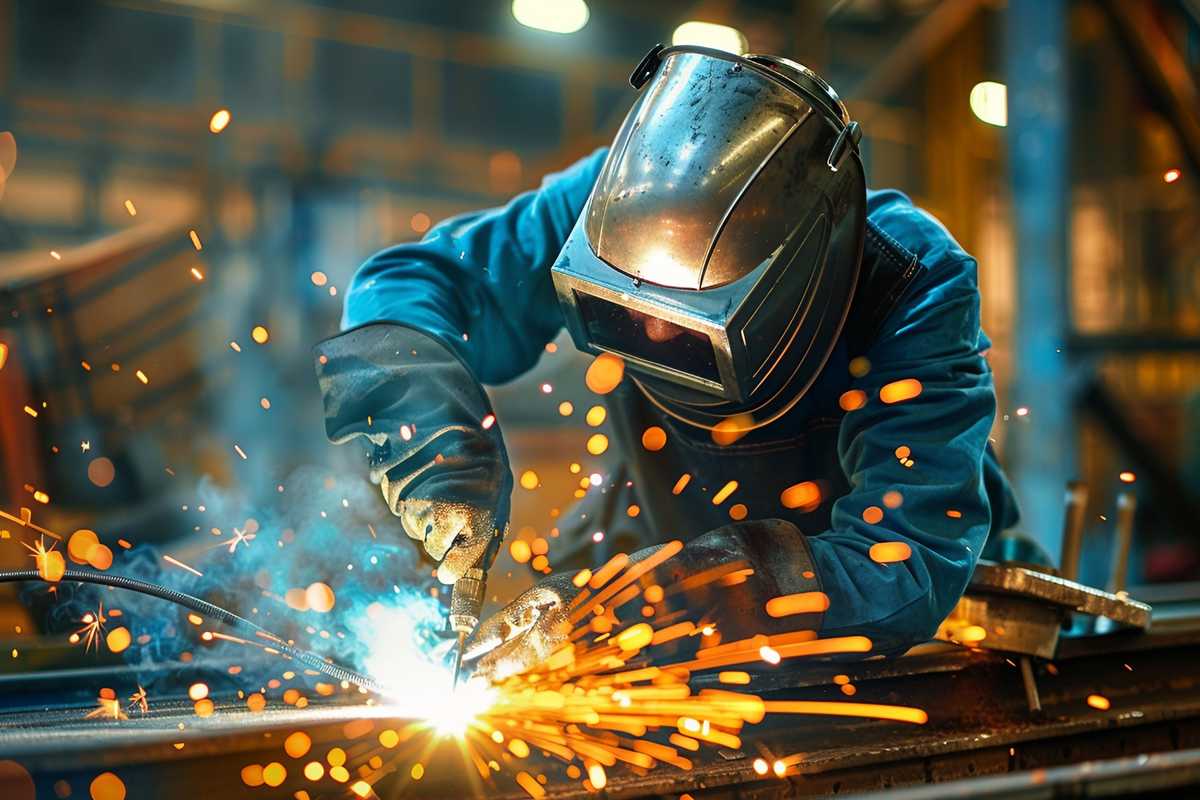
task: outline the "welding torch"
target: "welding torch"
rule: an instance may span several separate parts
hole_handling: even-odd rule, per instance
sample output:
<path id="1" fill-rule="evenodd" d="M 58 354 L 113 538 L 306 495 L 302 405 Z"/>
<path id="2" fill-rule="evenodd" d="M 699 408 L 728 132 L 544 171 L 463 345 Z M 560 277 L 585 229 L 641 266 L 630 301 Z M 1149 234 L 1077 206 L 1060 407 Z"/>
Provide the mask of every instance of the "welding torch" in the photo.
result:
<path id="1" fill-rule="evenodd" d="M 457 644 L 454 663 L 452 689 L 457 687 L 459 681 L 466 638 L 478 626 L 485 598 L 488 572 L 498 553 L 504 535 L 500 528 L 496 528 L 492 539 L 478 561 L 459 578 L 454 582 L 451 594 L 448 621 L 450 630 L 457 635 Z"/>

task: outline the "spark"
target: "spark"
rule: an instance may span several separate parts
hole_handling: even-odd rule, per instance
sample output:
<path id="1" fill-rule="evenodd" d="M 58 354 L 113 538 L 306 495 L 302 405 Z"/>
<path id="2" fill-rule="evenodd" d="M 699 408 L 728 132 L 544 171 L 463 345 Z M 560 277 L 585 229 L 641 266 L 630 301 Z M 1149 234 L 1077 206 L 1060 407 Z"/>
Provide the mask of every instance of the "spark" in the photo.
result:
<path id="1" fill-rule="evenodd" d="M 1177 168 L 1170 168 L 1163 173 L 1163 181 L 1169 184 L 1178 181 L 1181 176 L 1181 170 Z"/>
<path id="2" fill-rule="evenodd" d="M 203 281 L 204 277 L 203 272 L 197 267 L 191 267 L 190 272 L 197 282 Z"/>
<path id="3" fill-rule="evenodd" d="M 43 541 L 40 537 L 33 547 L 24 542 L 20 543 L 30 551 L 40 577 L 47 582 L 54 583 L 62 579 L 65 569 L 65 561 L 61 552 L 55 551 L 53 543 L 47 551 Z"/>
<path id="4" fill-rule="evenodd" d="M 220 134 L 228 125 L 231 120 L 231 112 L 226 108 L 221 108 L 214 112 L 210 118 L 209 129 L 212 134 Z"/>
<path id="5" fill-rule="evenodd" d="M 130 712 L 136 709 L 144 714 L 148 712 L 149 707 L 148 702 L 147 690 L 139 684 L 137 692 L 129 697 L 130 705 Z"/>
<path id="6" fill-rule="evenodd" d="M 148 384 L 149 380 L 147 376 L 143 371 L 139 369 L 135 373 L 138 380 L 144 384 Z"/>
<path id="7" fill-rule="evenodd" d="M 236 452 L 243 460 L 247 460 L 247 456 L 238 443 L 234 443 L 234 449 Z"/>
<path id="8" fill-rule="evenodd" d="M 115 720 L 125 720 L 129 718 L 121 707 L 121 704 L 115 695 L 109 697 L 102 694 L 97 700 L 97 708 L 86 715 L 84 719 L 107 718 Z M 106 692 L 109 690 L 101 690 Z"/>
<path id="9" fill-rule="evenodd" d="M 613 354 L 607 353 L 601 353 L 589 366 L 585 375 L 585 384 L 589 390 L 597 394 L 602 395 L 612 392 L 622 381 L 625 367 L 623 359 Z"/>
<path id="10" fill-rule="evenodd" d="M 839 406 L 845 411 L 849 412 L 863 408 L 866 404 L 867 400 L 867 396 L 864 391 L 857 389 L 852 389 L 842 394 L 839 399 Z"/>
<path id="11" fill-rule="evenodd" d="M 817 613 L 822 613 L 830 608 L 830 601 L 828 596 L 822 592 L 806 592 L 781 596 L 773 598 L 767 602 L 765 609 L 769 617 L 778 618 L 798 614 Z"/>
<path id="12" fill-rule="evenodd" d="M 730 480 L 713 496 L 712 501 L 713 505 L 719 505 L 725 501 L 738 487 L 738 481 L 734 480 Z"/>
<path id="13" fill-rule="evenodd" d="M 228 541 L 221 542 L 221 546 L 228 545 L 228 552 L 232 554 L 236 552 L 237 546 L 244 543 L 247 545 L 257 537 L 255 533 L 239 529 L 235 526 L 232 530 L 232 536 Z"/>
<path id="14" fill-rule="evenodd" d="M 731 445 L 752 431 L 756 426 L 752 416 L 748 414 L 739 414 L 724 419 L 717 423 L 711 431 L 711 437 L 714 443 L 723 446 Z"/>
<path id="15" fill-rule="evenodd" d="M 787 488 L 780 494 L 780 502 L 785 508 L 807 510 L 814 509 L 819 506 L 822 498 L 822 493 L 818 484 L 812 481 L 803 481 Z"/>
<path id="16" fill-rule="evenodd" d="M 888 383 L 881 387 L 879 391 L 880 400 L 886 404 L 894 404 L 910 400 L 920 395 L 923 390 L 921 382 L 913 377 Z"/>
<path id="17" fill-rule="evenodd" d="M 202 577 L 203 573 L 188 565 L 176 559 L 169 555 L 163 554 L 163 560 L 173 565 L 181 568 L 197 576 Z"/>
<path id="18" fill-rule="evenodd" d="M 643 432 L 641 441 L 643 446 L 647 451 L 656 452 L 663 449 L 667 442 L 667 435 L 663 428 L 656 426 L 650 426 Z"/>
<path id="19" fill-rule="evenodd" d="M 124 200 L 124 205 L 126 210 L 130 216 L 137 216 L 137 210 L 131 199 Z"/>
<path id="20" fill-rule="evenodd" d="M 877 563 L 885 564 L 906 561 L 911 557 L 911 546 L 901 541 L 892 541 L 890 542 L 880 542 L 872 545 L 869 551 L 870 558 Z"/>
<path id="21" fill-rule="evenodd" d="M 104 631 L 104 626 L 108 622 L 103 612 L 103 603 L 101 602 L 95 612 L 87 612 L 81 619 L 83 626 L 74 632 L 69 638 L 72 644 L 77 643 L 82 638 L 85 643 L 85 652 L 89 651 L 94 647 L 99 650 L 98 642 Z"/>

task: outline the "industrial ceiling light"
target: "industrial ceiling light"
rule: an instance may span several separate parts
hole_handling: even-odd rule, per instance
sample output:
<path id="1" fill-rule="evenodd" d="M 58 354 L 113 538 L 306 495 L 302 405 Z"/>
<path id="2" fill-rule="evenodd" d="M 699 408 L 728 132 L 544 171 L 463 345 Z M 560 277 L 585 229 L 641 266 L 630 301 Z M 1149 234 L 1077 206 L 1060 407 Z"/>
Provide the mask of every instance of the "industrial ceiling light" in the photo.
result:
<path id="1" fill-rule="evenodd" d="M 562 34 L 574 33 L 585 26 L 589 18 L 589 10 L 585 0 L 512 0 L 512 14 L 519 23 L 531 28 Z"/>
<path id="2" fill-rule="evenodd" d="M 969 104 L 972 111 L 979 120 L 992 125 L 1003 127 L 1007 125 L 1007 92 L 1005 84 L 991 81 L 985 81 L 976 84 L 972 89 L 969 96 Z"/>
<path id="3" fill-rule="evenodd" d="M 748 49 L 747 38 L 738 30 L 729 26 L 698 21 L 688 21 L 677 27 L 672 36 L 672 45 L 690 45 L 706 47 L 739 55 L 746 53 Z"/>

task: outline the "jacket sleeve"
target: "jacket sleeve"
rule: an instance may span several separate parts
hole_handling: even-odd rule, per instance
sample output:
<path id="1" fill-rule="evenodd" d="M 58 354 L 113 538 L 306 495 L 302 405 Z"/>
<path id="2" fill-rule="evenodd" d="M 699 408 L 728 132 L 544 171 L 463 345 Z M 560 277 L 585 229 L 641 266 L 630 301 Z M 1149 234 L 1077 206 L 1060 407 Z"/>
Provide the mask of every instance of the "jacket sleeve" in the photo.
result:
<path id="1" fill-rule="evenodd" d="M 894 652 L 929 638 L 963 593 L 990 529 L 991 513 L 983 481 L 983 460 L 995 411 L 995 397 L 991 374 L 983 355 L 989 344 L 980 330 L 976 262 L 956 247 L 919 274 L 867 355 L 872 367 L 853 386 L 867 394 L 866 405 L 845 415 L 839 434 L 839 458 L 853 488 L 833 505 L 830 530 L 808 539 L 815 570 L 831 603 L 822 623 L 823 636 L 862 634 L 873 639 L 876 652 Z M 912 552 L 905 560 L 883 563 L 872 556 L 872 545 L 902 541 Z M 910 379 L 921 382 L 919 395 L 899 402 L 885 403 L 887 385 Z"/>
<path id="2" fill-rule="evenodd" d="M 503 207 L 455 216 L 434 227 L 420 242 L 397 245 L 375 254 L 358 269 L 347 292 L 342 327 L 347 329 L 378 321 L 396 322 L 426 332 L 454 348 L 484 384 L 508 381 L 532 367 L 544 346 L 563 325 L 549 270 L 582 210 L 604 160 L 606 149 L 600 149 L 562 172 L 547 176 L 539 189 L 519 195 Z"/>

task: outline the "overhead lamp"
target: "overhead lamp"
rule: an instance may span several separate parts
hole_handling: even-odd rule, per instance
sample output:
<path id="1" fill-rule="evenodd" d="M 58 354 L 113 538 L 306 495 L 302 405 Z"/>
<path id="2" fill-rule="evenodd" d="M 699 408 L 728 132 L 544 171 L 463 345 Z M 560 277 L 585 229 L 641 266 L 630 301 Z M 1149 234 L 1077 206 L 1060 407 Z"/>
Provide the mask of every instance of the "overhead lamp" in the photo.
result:
<path id="1" fill-rule="evenodd" d="M 585 0 L 513 0 L 512 13 L 517 22 L 531 28 L 561 34 L 573 33 L 583 28 L 589 20 L 589 10 Z"/>
<path id="2" fill-rule="evenodd" d="M 991 81 L 985 81 L 976 84 L 972 89 L 969 96 L 969 104 L 972 111 L 979 120 L 992 125 L 1003 127 L 1007 125 L 1007 90 L 1005 84 Z"/>
<path id="3" fill-rule="evenodd" d="M 735 28 L 729 26 L 699 21 L 688 21 L 678 26 L 673 33 L 672 40 L 673 45 L 690 45 L 706 47 L 741 55 L 748 51 L 748 43 L 744 34 Z"/>

